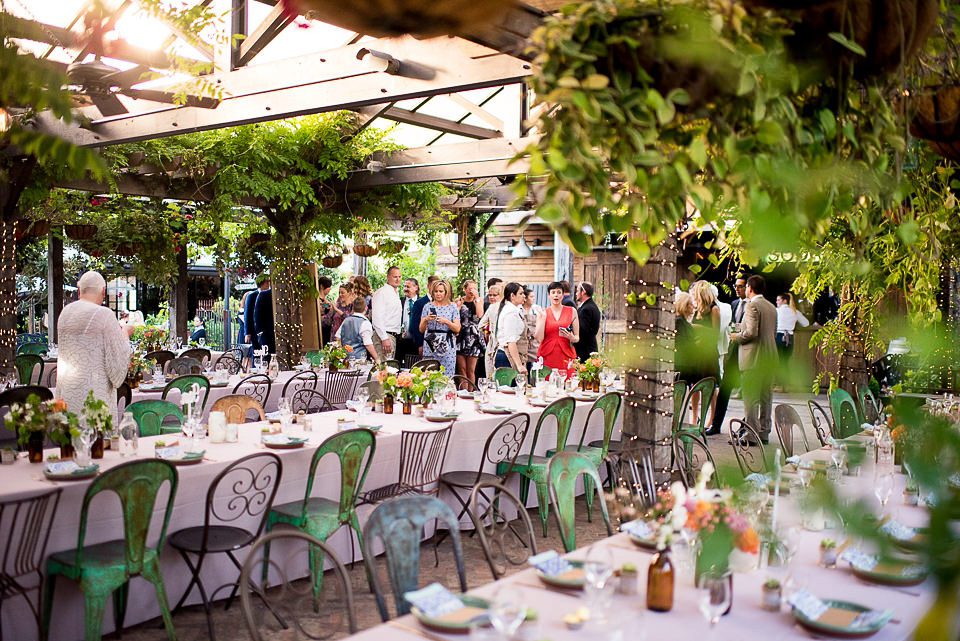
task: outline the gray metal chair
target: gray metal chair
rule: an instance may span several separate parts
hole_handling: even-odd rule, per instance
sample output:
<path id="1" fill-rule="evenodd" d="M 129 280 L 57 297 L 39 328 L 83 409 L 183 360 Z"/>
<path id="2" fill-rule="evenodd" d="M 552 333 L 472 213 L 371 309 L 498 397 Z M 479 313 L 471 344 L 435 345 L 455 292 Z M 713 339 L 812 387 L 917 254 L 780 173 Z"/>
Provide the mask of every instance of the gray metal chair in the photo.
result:
<path id="1" fill-rule="evenodd" d="M 190 374 L 200 374 L 203 369 L 202 363 L 196 359 L 188 357 L 179 357 L 171 359 L 167 362 L 165 371 L 168 375 L 179 376 Z"/>
<path id="2" fill-rule="evenodd" d="M 705 440 L 693 435 L 682 435 L 674 438 L 672 445 L 674 458 L 676 463 L 676 471 L 686 489 L 695 486 L 703 466 L 708 461 L 716 468 L 714 460 Z M 719 488 L 719 474 L 715 471 L 708 484 L 712 488 Z"/>
<path id="3" fill-rule="evenodd" d="M 436 496 L 439 491 L 439 482 L 452 428 L 452 422 L 440 428 L 429 430 L 402 431 L 398 481 L 361 494 L 359 503 L 378 503 L 390 498 L 410 494 L 428 494 Z"/>
<path id="4" fill-rule="evenodd" d="M 794 432 L 799 433 L 805 452 L 810 451 L 810 446 L 799 415 L 795 409 L 790 404 L 778 404 L 774 409 L 774 419 L 776 431 L 785 457 L 794 456 Z"/>
<path id="5" fill-rule="evenodd" d="M 826 446 L 832 433 L 833 429 L 831 419 L 827 411 L 820 404 L 813 400 L 808 400 L 807 405 L 815 432 L 821 446 Z"/>
<path id="6" fill-rule="evenodd" d="M 756 430 L 746 422 L 740 419 L 731 419 L 729 424 L 730 442 L 736 457 L 740 470 L 744 477 L 754 473 L 767 474 L 769 471 L 763 445 Z"/>
<path id="7" fill-rule="evenodd" d="M 525 508 L 516 496 L 503 485 L 494 480 L 483 480 L 476 484 L 471 491 L 467 504 L 467 511 L 473 523 L 480 544 L 491 571 L 494 581 L 506 575 L 507 564 L 515 566 L 525 566 L 529 557 L 537 554 L 537 546 L 531 520 Z"/>

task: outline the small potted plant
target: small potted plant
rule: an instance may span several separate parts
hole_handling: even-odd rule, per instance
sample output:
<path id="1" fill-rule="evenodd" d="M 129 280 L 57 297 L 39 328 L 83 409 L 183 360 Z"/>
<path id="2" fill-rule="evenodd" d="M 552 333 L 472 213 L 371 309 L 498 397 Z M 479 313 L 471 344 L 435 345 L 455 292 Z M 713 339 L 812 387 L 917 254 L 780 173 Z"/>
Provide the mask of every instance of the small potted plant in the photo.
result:
<path id="1" fill-rule="evenodd" d="M 919 502 L 919 489 L 916 483 L 912 478 L 908 478 L 906 486 L 903 491 L 904 501 L 905 505 L 912 506 L 917 506 Z"/>
<path id="2" fill-rule="evenodd" d="M 782 591 L 780 582 L 774 578 L 769 578 L 762 584 L 762 608 L 769 611 L 779 611 L 781 606 Z"/>
<path id="3" fill-rule="evenodd" d="M 828 538 L 821 540 L 819 550 L 820 560 L 820 564 L 828 568 L 832 568 L 836 566 L 837 560 L 837 546 L 834 540 Z"/>
<path id="4" fill-rule="evenodd" d="M 5 464 L 9 465 L 14 463 L 16 459 L 16 453 L 13 447 L 7 446 L 0 449 L 0 464 Z"/>
<path id="5" fill-rule="evenodd" d="M 638 572 L 636 566 L 632 563 L 624 563 L 619 572 L 619 583 L 618 590 L 621 594 L 630 595 L 638 594 Z"/>

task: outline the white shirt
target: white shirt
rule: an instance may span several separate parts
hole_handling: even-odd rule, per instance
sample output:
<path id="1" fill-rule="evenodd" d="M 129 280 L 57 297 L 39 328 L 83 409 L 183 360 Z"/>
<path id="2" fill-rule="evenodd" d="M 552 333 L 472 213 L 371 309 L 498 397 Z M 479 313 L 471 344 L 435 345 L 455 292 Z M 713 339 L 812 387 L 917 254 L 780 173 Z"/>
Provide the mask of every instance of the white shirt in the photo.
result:
<path id="1" fill-rule="evenodd" d="M 788 305 L 780 305 L 776 307 L 777 315 L 777 324 L 776 331 L 780 332 L 792 333 L 798 323 L 801 327 L 807 327 L 810 323 L 801 313 L 793 309 Z"/>
<path id="2" fill-rule="evenodd" d="M 363 319 L 360 325 L 358 332 L 362 340 L 364 345 L 373 345 L 372 334 L 373 336 L 373 329 L 369 320 L 362 314 L 354 312 L 351 316 L 357 316 Z M 335 339 L 340 342 L 341 332 L 343 326 L 342 323 L 335 335 Z"/>
<path id="3" fill-rule="evenodd" d="M 372 309 L 372 326 L 381 340 L 387 338 L 389 333 L 401 333 L 402 307 L 397 289 L 386 283 L 374 292 L 371 303 Z"/>
<path id="4" fill-rule="evenodd" d="M 721 330 L 718 335 L 718 351 L 721 356 L 725 355 L 728 351 L 729 345 L 729 328 L 732 318 L 732 306 L 728 303 L 716 300 L 720 317 L 720 326 Z"/>
<path id="5" fill-rule="evenodd" d="M 508 301 L 504 301 L 502 311 L 497 322 L 497 343 L 500 349 L 506 350 L 509 343 L 516 343 L 524 333 L 526 325 L 518 307 Z"/>

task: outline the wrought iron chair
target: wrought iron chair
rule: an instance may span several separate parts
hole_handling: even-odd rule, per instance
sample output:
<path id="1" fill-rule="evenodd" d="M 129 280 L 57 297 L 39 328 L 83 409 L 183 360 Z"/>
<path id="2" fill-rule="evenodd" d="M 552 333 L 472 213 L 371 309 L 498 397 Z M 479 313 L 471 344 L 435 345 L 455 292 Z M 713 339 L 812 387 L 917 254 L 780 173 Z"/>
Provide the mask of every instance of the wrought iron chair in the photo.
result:
<path id="1" fill-rule="evenodd" d="M 677 466 L 676 471 L 683 485 L 688 489 L 695 486 L 703 466 L 708 461 L 716 468 L 714 460 L 705 440 L 695 435 L 685 435 L 675 437 L 672 442 L 673 453 Z M 715 471 L 708 484 L 712 488 L 719 488 L 719 474 Z"/>
<path id="2" fill-rule="evenodd" d="M 525 506 L 520 503 L 518 498 L 503 485 L 494 480 L 482 480 L 473 487 L 467 502 L 467 511 L 474 525 L 482 549 L 495 581 L 506 574 L 507 564 L 518 566 L 526 565 L 529 557 L 538 553 L 533 527 Z M 510 518 L 506 513 L 517 515 L 515 519 Z"/>
<path id="3" fill-rule="evenodd" d="M 237 395 L 243 395 L 256 399 L 261 406 L 265 406 L 270 394 L 272 383 L 271 379 L 266 374 L 253 374 L 242 379 L 232 390 L 232 394 Z"/>
<path id="4" fill-rule="evenodd" d="M 17 355 L 26 354 L 32 354 L 42 356 L 46 355 L 49 350 L 47 343 L 32 342 L 30 343 L 24 343 L 17 348 Z"/>
<path id="5" fill-rule="evenodd" d="M 53 393 L 49 388 L 37 385 L 25 385 L 7 389 L 0 393 L 0 407 L 4 406 L 8 406 L 14 403 L 23 403 L 32 394 L 37 395 L 41 401 L 44 401 L 53 399 Z"/>
<path id="6" fill-rule="evenodd" d="M 212 357 L 212 353 L 210 349 L 199 347 L 195 348 L 190 348 L 183 351 L 177 356 L 181 358 L 193 358 L 201 362 L 202 364 L 211 362 Z"/>
<path id="7" fill-rule="evenodd" d="M 569 552 L 576 548 L 575 515 L 576 484 L 580 476 L 591 478 L 598 494 L 603 518 L 609 536 L 613 534 L 597 468 L 588 457 L 578 452 L 560 451 L 547 463 L 547 475 L 550 501 L 553 506 L 565 551 Z"/>
<path id="8" fill-rule="evenodd" d="M 227 423 L 243 423 L 247 422 L 250 410 L 256 412 L 257 417 L 253 420 L 262 421 L 267 420 L 262 405 L 255 398 L 241 394 L 231 394 L 222 397 L 216 400 L 211 407 L 211 412 L 218 411 L 224 412 Z"/>
<path id="9" fill-rule="evenodd" d="M 304 388 L 294 392 L 290 399 L 291 411 L 296 414 L 302 411 L 306 414 L 334 411 L 336 409 L 322 393 L 312 389 Z"/>
<path id="10" fill-rule="evenodd" d="M 194 384 L 198 385 L 202 392 L 201 408 L 205 408 L 209 396 L 210 384 L 209 379 L 202 375 L 196 374 L 188 374 L 176 378 L 167 383 L 162 392 L 161 399 L 166 400 L 171 390 L 176 389 L 182 392 L 189 391 Z"/>
<path id="11" fill-rule="evenodd" d="M 44 362 L 41 356 L 34 354 L 22 354 L 15 357 L 14 365 L 17 371 L 21 385 L 31 385 L 35 368 L 39 367 L 39 372 L 36 378 L 36 384 L 39 385 L 43 379 Z"/>
<path id="12" fill-rule="evenodd" d="M 502 420 L 499 424 L 488 436 L 477 469 L 466 471 L 451 471 L 442 473 L 439 479 L 440 485 L 449 490 L 461 506 L 457 518 L 458 522 L 468 508 L 465 498 L 460 496 L 460 491 L 469 492 L 480 482 L 506 483 L 512 473 L 530 424 L 530 416 L 525 413 L 515 413 Z M 492 466 L 496 469 L 498 473 L 484 472 L 484 468 Z"/>
<path id="13" fill-rule="evenodd" d="M 363 528 L 363 555 L 382 620 L 387 622 L 389 615 L 383 589 L 375 565 L 374 541 L 379 537 L 384 547 L 388 575 L 393 593 L 397 615 L 404 615 L 410 612 L 410 605 L 402 595 L 407 592 L 418 588 L 418 581 L 421 532 L 427 522 L 436 519 L 449 529 L 453 543 L 454 554 L 461 591 L 467 591 L 460 534 L 457 521 L 450 507 L 434 496 L 413 495 L 398 497 L 381 504 L 374 509 Z"/>
<path id="14" fill-rule="evenodd" d="M 823 446 L 827 446 L 829 438 L 833 431 L 832 423 L 829 414 L 820 404 L 813 400 L 807 400 L 807 406 L 811 416 L 812 424 L 819 442 Z"/>
<path id="15" fill-rule="evenodd" d="M 51 554 L 47 559 L 41 640 L 47 638 L 54 599 L 56 579 L 59 575 L 78 582 L 86 603 L 86 641 L 100 641 L 103 614 L 107 598 L 113 594 L 115 627 L 122 631 L 130 577 L 141 576 L 154 585 L 167 637 L 172 641 L 176 640 L 159 561 L 159 553 L 163 546 L 178 484 L 177 471 L 169 462 L 157 459 L 142 459 L 119 465 L 106 471 L 91 482 L 82 502 L 77 548 Z M 118 497 L 123 515 L 123 538 L 85 547 L 87 517 L 91 502 L 100 492 L 113 492 Z M 146 543 L 151 520 L 155 512 L 163 515 L 155 548 Z M 168 486 L 165 506 L 157 503 L 157 493 L 164 484 Z"/>
<path id="16" fill-rule="evenodd" d="M 327 372 L 325 376 L 323 394 L 332 405 L 337 408 L 343 408 L 347 400 L 352 398 L 356 387 L 364 373 L 360 370 L 343 370 L 334 372 Z"/>
<path id="17" fill-rule="evenodd" d="M 851 395 L 843 389 L 835 389 L 829 396 L 829 403 L 832 416 L 833 438 L 845 438 L 861 431 L 862 419 Z"/>
<path id="18" fill-rule="evenodd" d="M 166 363 L 165 370 L 168 375 L 179 376 L 190 374 L 200 374 L 203 369 L 202 363 L 196 359 L 188 357 L 178 357 L 170 360 Z"/>
<path id="19" fill-rule="evenodd" d="M 799 415 L 793 406 L 786 404 L 778 404 L 774 409 L 774 420 L 777 433 L 785 457 L 794 456 L 794 431 L 799 434 L 804 448 L 804 452 L 810 451 L 810 446 Z"/>
<path id="20" fill-rule="evenodd" d="M 393 497 L 409 494 L 430 494 L 436 496 L 439 491 L 439 482 L 452 428 L 452 422 L 442 427 L 431 430 L 402 431 L 398 482 L 360 494 L 360 503 L 377 503 Z"/>
<path id="21" fill-rule="evenodd" d="M 219 357 L 215 362 L 213 368 L 214 370 L 221 369 L 225 369 L 231 375 L 240 373 L 244 370 L 240 359 L 237 359 L 232 352 L 226 352 Z"/>
<path id="22" fill-rule="evenodd" d="M 42 385 L 49 388 L 54 389 L 56 386 L 58 367 L 58 363 L 52 363 L 49 367 L 45 368 L 46 372 L 43 380 Z"/>
<path id="23" fill-rule="evenodd" d="M 466 390 L 471 392 L 475 392 L 477 388 L 476 384 L 468 378 L 462 375 L 454 375 L 451 377 L 454 384 L 458 390 Z"/>
<path id="24" fill-rule="evenodd" d="M 419 367 L 423 371 L 433 371 L 440 370 L 442 366 L 441 367 L 440 361 L 436 359 L 424 358 L 426 359 L 421 359 L 414 363 L 412 367 Z"/>
<path id="25" fill-rule="evenodd" d="M 493 378 L 494 378 L 499 386 L 512 386 L 518 374 L 517 370 L 511 367 L 500 367 L 495 370 Z"/>
<path id="26" fill-rule="evenodd" d="M 288 392 L 291 394 L 301 389 L 306 389 L 317 390 L 318 378 L 317 372 L 310 370 L 299 372 L 290 378 L 284 385 L 281 391 L 281 398 L 287 398 Z"/>
<path id="27" fill-rule="evenodd" d="M 418 354 L 405 354 L 402 363 L 403 369 L 411 369 L 422 357 Z"/>
<path id="28" fill-rule="evenodd" d="M 39 635 L 41 630 L 41 605 L 40 590 L 43 580 L 41 569 L 44 559 L 53 519 L 57 510 L 61 489 L 55 488 L 27 498 L 0 502 L 0 540 L 3 546 L 0 564 L 0 608 L 6 599 L 22 595 L 34 617 Z M 36 574 L 36 583 L 25 584 L 24 578 Z M 36 605 L 28 595 L 34 591 L 38 592 Z M 4 636 L 0 626 L 0 640 Z"/>
<path id="29" fill-rule="evenodd" d="M 741 472 L 744 477 L 753 473 L 768 474 L 768 468 L 763 445 L 755 428 L 748 423 L 740 419 L 731 419 L 729 425 L 731 437 L 730 441 Z"/>
<path id="30" fill-rule="evenodd" d="M 207 489 L 204 525 L 185 528 L 172 533 L 168 539 L 169 544 L 180 553 L 191 572 L 191 580 L 173 611 L 178 611 L 196 584 L 201 595 L 206 614 L 209 638 L 215 639 L 210 601 L 220 587 L 209 596 L 199 575 L 208 554 L 226 554 L 239 572 L 243 568 L 234 553 L 254 543 L 262 532 L 282 475 L 282 465 L 278 456 L 267 451 L 246 456 L 232 463 L 215 477 Z M 241 519 L 253 519 L 257 527 L 249 529 L 235 525 Z M 227 601 L 226 608 L 230 606 L 241 584 L 238 578 Z"/>
<path id="31" fill-rule="evenodd" d="M 156 350 L 145 354 L 144 359 L 149 361 L 152 360 L 166 372 L 166 364 L 177 356 L 172 351 L 166 350 Z"/>
<path id="32" fill-rule="evenodd" d="M 571 397 L 564 397 L 553 402 L 544 409 L 537 422 L 529 449 L 529 453 L 519 457 L 514 466 L 514 470 L 521 475 L 519 492 L 521 501 L 526 504 L 529 491 L 529 482 L 534 482 L 538 500 L 538 509 L 544 537 L 547 532 L 547 522 L 549 510 L 549 498 L 547 484 L 547 467 L 548 457 L 535 455 L 540 432 L 543 425 L 551 418 L 555 420 L 557 424 L 556 450 L 564 450 L 575 409 L 575 400 Z M 498 475 L 503 472 L 503 462 L 498 467 Z"/>
<path id="33" fill-rule="evenodd" d="M 618 477 L 630 493 L 633 504 L 648 507 L 653 506 L 657 500 L 657 487 L 654 480 L 653 446 L 649 444 L 639 444 L 635 436 L 627 441 L 626 446 L 619 454 L 617 462 L 619 473 Z"/>
<path id="34" fill-rule="evenodd" d="M 254 543 L 244 563 L 240 578 L 240 595 L 245 624 L 252 641 L 279 638 L 282 630 L 299 630 L 307 639 L 319 639 L 340 636 L 345 617 L 347 624 L 346 633 L 352 634 L 357 631 L 356 616 L 350 579 L 344 566 L 334 552 L 323 542 L 299 530 L 285 529 L 268 533 Z M 309 582 L 298 581 L 302 554 L 315 555 L 318 551 L 331 565 L 336 589 L 327 589 L 322 607 L 314 607 L 316 600 Z M 262 554 L 274 542 L 286 544 L 285 564 L 271 561 Z M 272 568 L 279 582 L 268 589 L 265 580 L 256 585 L 257 577 L 265 576 Z M 253 608 L 253 597 L 258 598 L 267 608 Z M 289 551 L 297 542 L 304 545 Z"/>
<path id="35" fill-rule="evenodd" d="M 184 420 L 183 414 L 179 406 L 169 401 L 164 400 L 150 399 L 135 402 L 126 407 L 126 411 L 131 412 L 139 428 L 140 436 L 152 436 L 171 433 L 179 433 Z M 176 420 L 176 425 L 168 424 L 162 424 L 169 416 Z"/>
<path id="36" fill-rule="evenodd" d="M 363 536 L 356 510 L 356 504 L 376 450 L 376 441 L 374 433 L 367 429 L 359 428 L 336 433 L 329 437 L 317 448 L 312 457 L 303 499 L 274 506 L 267 515 L 267 532 L 272 531 L 276 525 L 284 525 L 296 528 L 324 542 L 344 525 L 354 530 L 363 551 Z M 327 454 L 334 455 L 338 460 L 341 473 L 339 500 L 311 496 L 319 463 Z M 323 549 L 311 553 L 310 560 L 311 583 L 314 587 L 314 597 L 318 599 L 322 585 L 324 565 Z M 269 542 L 264 549 L 264 558 L 269 559 L 270 549 Z"/>
<path id="37" fill-rule="evenodd" d="M 377 381 L 370 380 L 360 384 L 358 387 L 358 391 L 365 388 L 368 392 L 368 397 L 369 401 L 374 401 L 381 400 L 384 395 L 383 386 Z"/>
<path id="38" fill-rule="evenodd" d="M 868 385 L 857 385 L 858 398 L 860 405 L 860 414 L 864 419 L 864 421 L 873 424 L 877 423 L 884 415 L 883 409 L 880 403 Z"/>

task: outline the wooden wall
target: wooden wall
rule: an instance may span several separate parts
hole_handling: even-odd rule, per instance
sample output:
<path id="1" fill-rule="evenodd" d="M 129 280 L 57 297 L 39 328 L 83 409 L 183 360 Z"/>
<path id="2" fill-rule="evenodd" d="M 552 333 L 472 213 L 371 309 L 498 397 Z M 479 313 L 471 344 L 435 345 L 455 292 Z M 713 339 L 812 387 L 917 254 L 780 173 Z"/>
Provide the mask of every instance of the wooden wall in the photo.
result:
<path id="1" fill-rule="evenodd" d="M 523 238 L 533 250 L 531 258 L 514 258 L 509 251 L 504 251 L 514 241 L 520 242 L 521 234 L 519 227 L 515 225 L 494 225 L 487 235 L 487 264 L 486 275 L 487 279 L 497 277 L 507 282 L 514 281 L 527 285 L 550 283 L 554 278 L 554 235 L 545 225 L 533 224 L 527 226 L 523 232 Z"/>

